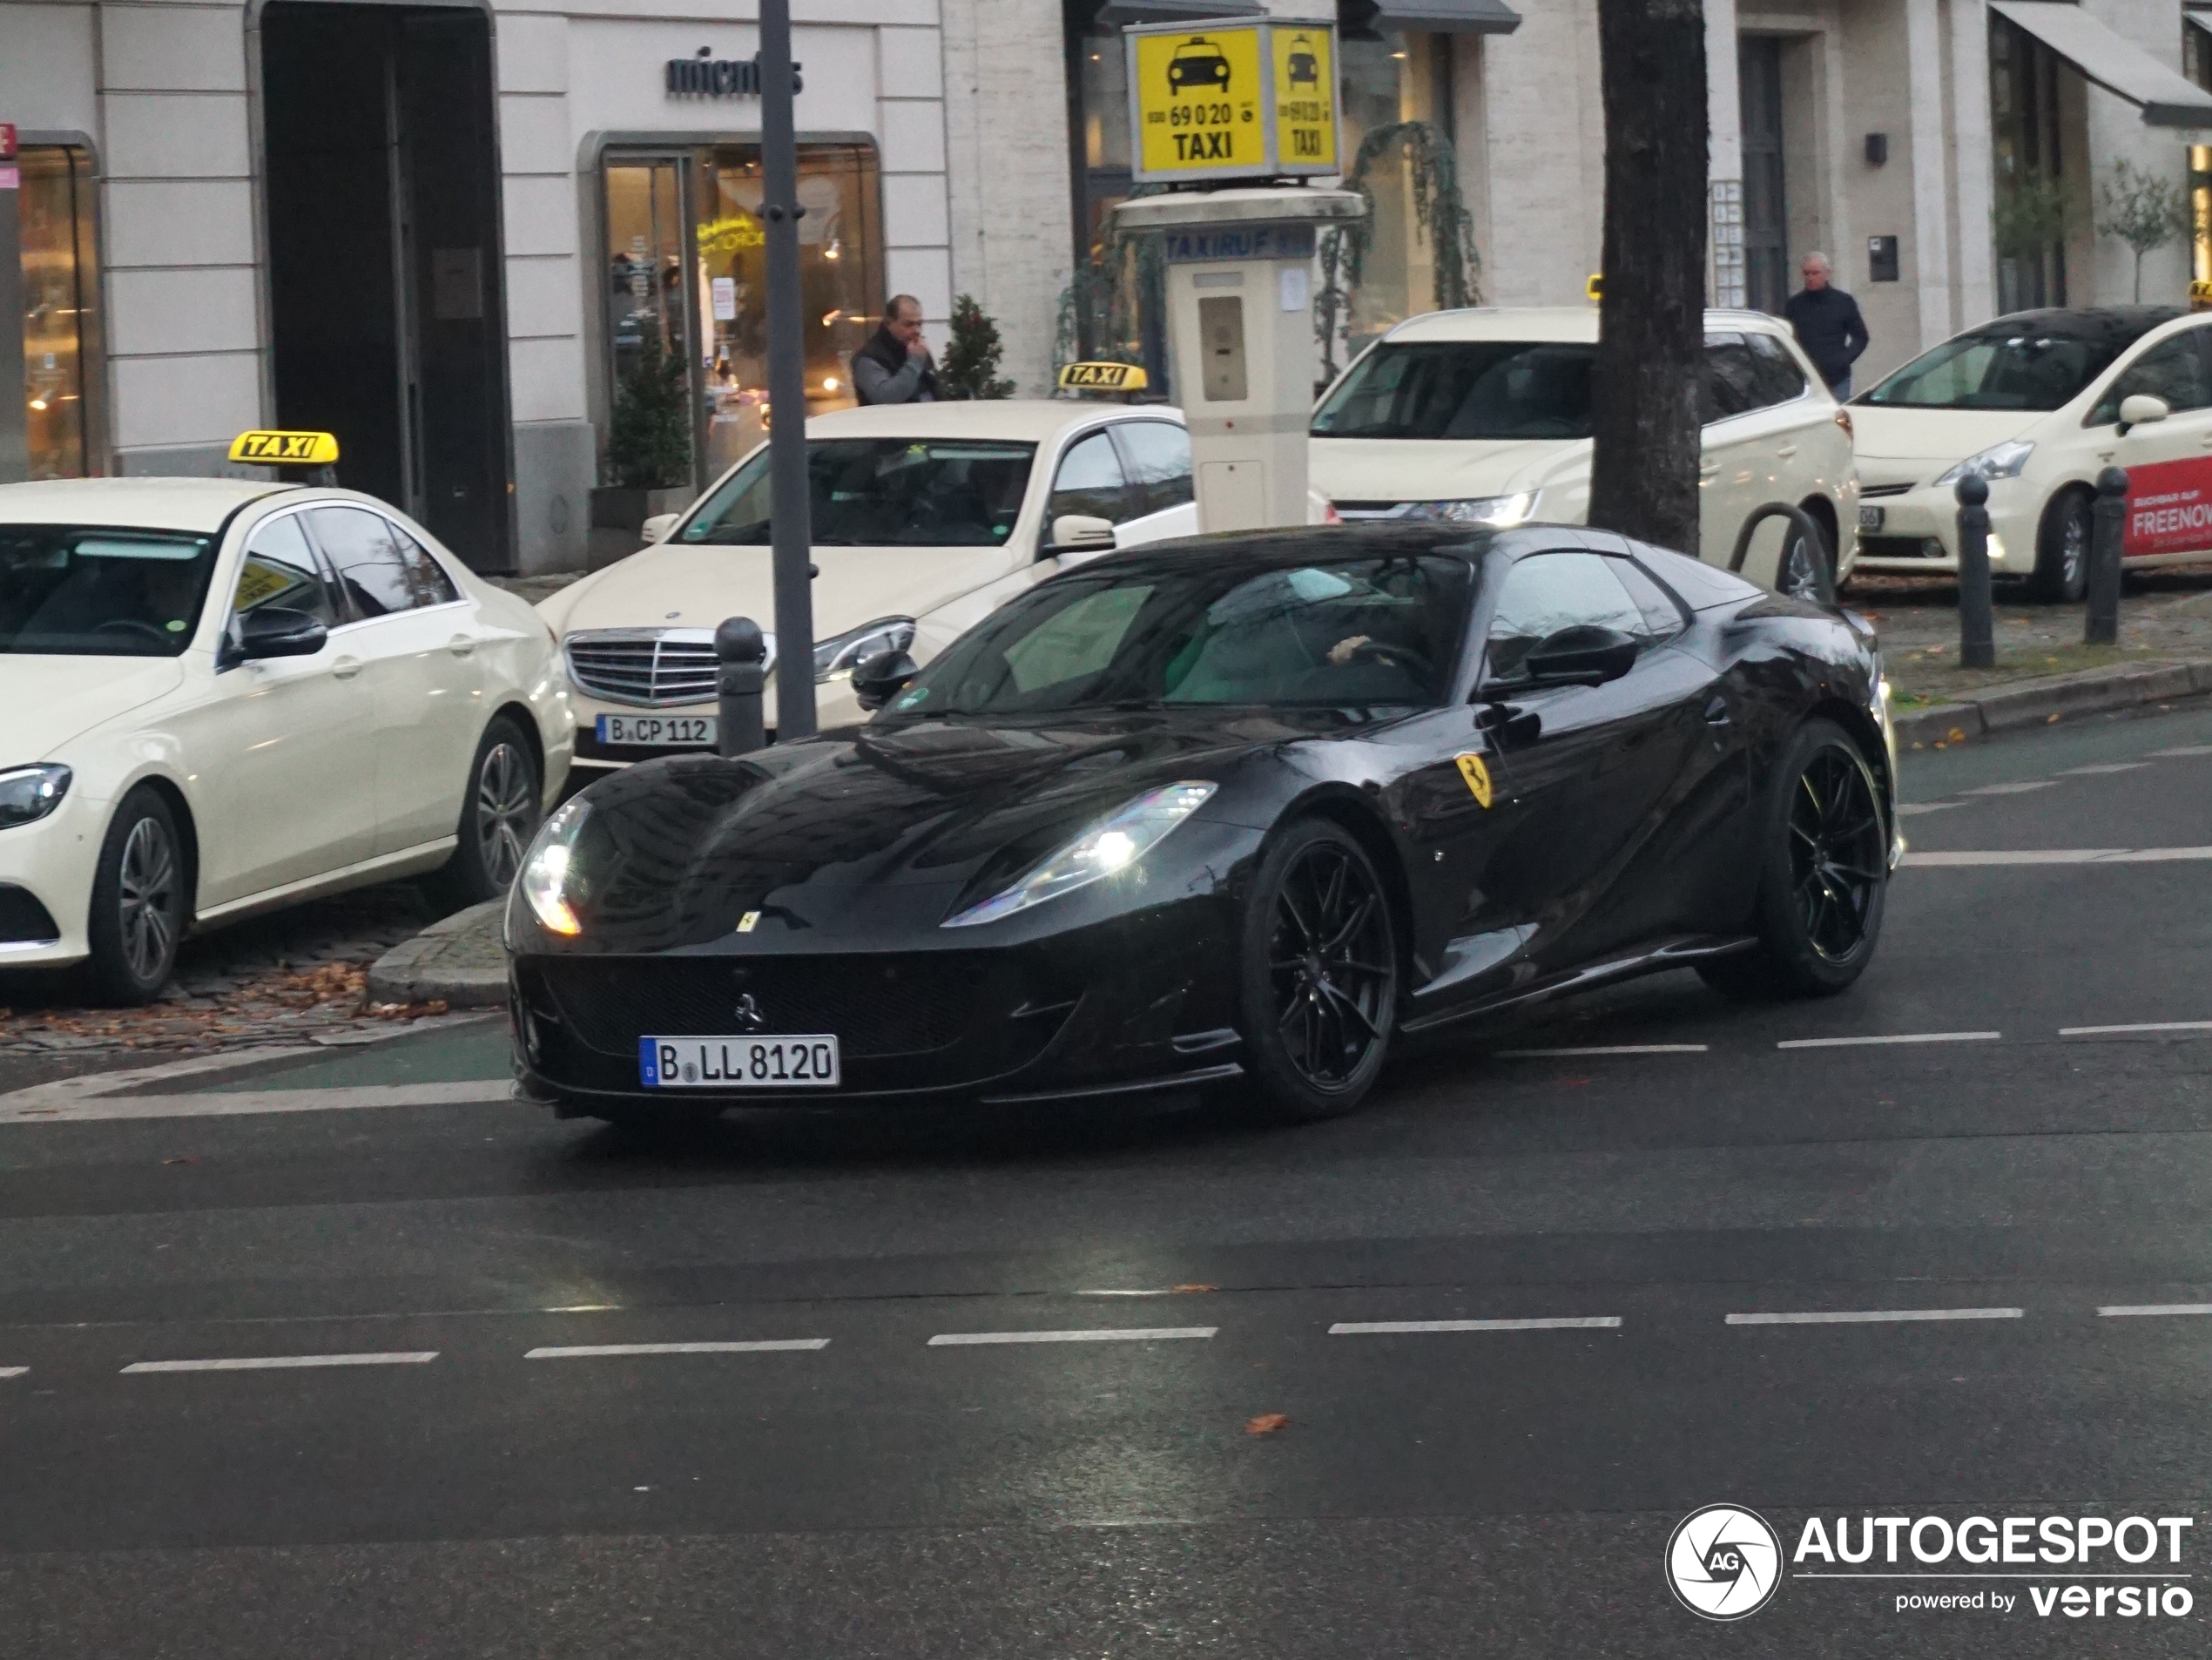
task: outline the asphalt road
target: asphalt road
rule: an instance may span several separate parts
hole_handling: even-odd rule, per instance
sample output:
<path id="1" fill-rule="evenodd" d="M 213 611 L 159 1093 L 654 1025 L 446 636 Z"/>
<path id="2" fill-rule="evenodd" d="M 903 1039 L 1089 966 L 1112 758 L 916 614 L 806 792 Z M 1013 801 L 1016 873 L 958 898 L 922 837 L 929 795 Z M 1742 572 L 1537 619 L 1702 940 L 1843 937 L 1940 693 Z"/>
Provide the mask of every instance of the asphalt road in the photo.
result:
<path id="1" fill-rule="evenodd" d="M 1298 1131 L 1258 1129 L 1223 1108 L 859 1120 L 827 1113 L 752 1117 L 657 1143 L 464 1097 L 503 1070 L 503 1034 L 487 1022 L 259 1070 L 155 1081 L 157 1099 L 1 1097 L 0 1619 L 8 1656 L 1555 1656 L 2204 1654 L 2212 1525 L 2212 1313 L 2101 1313 L 2212 1303 L 2212 710 L 2188 706 L 1910 759 L 1914 854 L 2006 854 L 2014 861 L 1908 865 L 1893 883 L 1883 954 L 1858 989 L 1829 1003 L 1743 1010 L 1676 975 L 1406 1056 L 1363 1116 Z M 1918 1582 L 1797 1577 L 1740 1624 L 1701 1621 L 1676 1603 L 1662 1570 L 1676 1524 L 1718 1501 L 1753 1507 L 1794 1547 L 1808 1516 L 2191 1516 L 2179 1562 L 2097 1562 L 2189 1594 L 2186 1616 L 2037 1613 L 2031 1591 L 2082 1582 L 2037 1563 L 2013 1580 Z M 2012 1609 L 1899 1612 L 1903 1594 L 2013 1596 Z M 1904 1312 L 1949 1319 L 1747 1321 L 1733 1317 Z M 1542 1322 L 1393 1333 L 1332 1327 L 1440 1322 Z"/>

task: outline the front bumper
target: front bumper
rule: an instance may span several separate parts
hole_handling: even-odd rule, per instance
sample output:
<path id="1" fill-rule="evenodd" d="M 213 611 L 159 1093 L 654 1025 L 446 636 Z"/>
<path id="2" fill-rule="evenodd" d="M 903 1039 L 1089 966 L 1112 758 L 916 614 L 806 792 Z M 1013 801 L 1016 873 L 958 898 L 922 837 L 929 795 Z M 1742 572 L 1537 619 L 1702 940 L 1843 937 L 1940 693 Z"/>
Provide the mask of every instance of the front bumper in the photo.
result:
<path id="1" fill-rule="evenodd" d="M 1922 574 L 1957 573 L 1959 504 L 1952 487 L 1921 486 L 1898 495 L 1866 496 L 1863 484 L 1859 506 L 1880 511 L 1883 523 L 1877 529 L 1860 523 L 1857 573 Z M 2043 497 L 2040 488 L 2018 478 L 1991 481 L 1988 507 L 1991 517 L 1990 566 L 1993 576 L 2027 577 L 2033 570 Z"/>
<path id="2" fill-rule="evenodd" d="M 29 919 L 41 909 L 54 925 L 53 938 L 0 938 L 0 968 L 63 966 L 84 960 L 90 951 L 87 930 L 90 901 L 110 803 L 91 800 L 80 777 L 51 813 L 35 822 L 0 829 L 0 888 L 16 888 L 35 903 L 35 908 L 11 895 L 0 895 L 0 915 L 12 923 L 0 933 L 20 935 L 44 934 L 47 929 L 13 919 Z"/>

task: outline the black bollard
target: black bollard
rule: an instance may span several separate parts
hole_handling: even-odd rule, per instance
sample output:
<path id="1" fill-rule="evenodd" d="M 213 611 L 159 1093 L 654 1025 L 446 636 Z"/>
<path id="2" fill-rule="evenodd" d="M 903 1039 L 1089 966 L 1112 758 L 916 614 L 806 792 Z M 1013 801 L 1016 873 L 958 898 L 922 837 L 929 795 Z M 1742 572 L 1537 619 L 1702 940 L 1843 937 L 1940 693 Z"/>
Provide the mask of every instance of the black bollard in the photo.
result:
<path id="1" fill-rule="evenodd" d="M 1959 663 L 1964 668 L 1992 668 L 1995 666 L 1992 589 L 1987 546 L 1990 521 L 1986 504 L 1988 495 L 1987 481 L 1970 472 L 1957 483 L 1959 552 L 1959 590 L 1961 638 Z"/>
<path id="2" fill-rule="evenodd" d="M 2122 567 L 2122 552 L 2128 482 L 2127 472 L 2116 467 L 2107 467 L 2096 479 L 2097 496 L 2093 508 L 2093 530 L 2087 583 L 2087 605 L 2084 643 L 2116 644 Z"/>
<path id="3" fill-rule="evenodd" d="M 750 617 L 732 617 L 719 624 L 715 637 L 718 705 L 718 752 L 725 758 L 749 753 L 766 746 L 762 704 L 766 648 L 762 631 Z"/>

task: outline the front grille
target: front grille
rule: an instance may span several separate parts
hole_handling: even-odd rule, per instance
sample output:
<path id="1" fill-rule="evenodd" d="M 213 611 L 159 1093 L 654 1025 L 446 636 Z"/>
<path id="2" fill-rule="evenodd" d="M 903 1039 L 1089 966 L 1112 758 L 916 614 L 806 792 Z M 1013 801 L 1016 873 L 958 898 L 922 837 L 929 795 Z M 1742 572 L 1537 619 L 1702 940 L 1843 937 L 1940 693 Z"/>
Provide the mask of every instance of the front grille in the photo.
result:
<path id="1" fill-rule="evenodd" d="M 1875 536 L 1861 535 L 1858 544 L 1859 557 L 1864 559 L 1936 559 L 1946 557 L 1943 546 L 1939 539 L 1891 536 Z"/>
<path id="2" fill-rule="evenodd" d="M 768 1034 L 836 1034 L 846 1057 L 865 1058 L 923 1053 L 954 1043 L 974 1021 L 1002 1022 L 1023 999 L 1021 971 L 1003 956 L 951 953 L 838 957 L 547 958 L 535 965 L 562 1014 L 588 1046 L 606 1054 L 629 1053 L 643 1036 L 742 1036 L 735 1006 L 740 995 L 752 995 Z"/>
<path id="3" fill-rule="evenodd" d="M 1861 499 L 1867 499 L 1895 496 L 1908 493 L 1917 487 L 1912 481 L 1903 482 L 1879 484 L 1861 484 L 1859 493 Z"/>
<path id="4" fill-rule="evenodd" d="M 717 663 L 711 631 L 696 629 L 587 631 L 570 634 L 563 644 L 570 677 L 582 690 L 606 701 L 645 707 L 665 707 L 712 702 L 717 695 Z"/>
<path id="5" fill-rule="evenodd" d="M 0 943 L 50 943 L 59 938 L 59 928 L 43 903 L 28 890 L 11 885 L 0 885 Z"/>

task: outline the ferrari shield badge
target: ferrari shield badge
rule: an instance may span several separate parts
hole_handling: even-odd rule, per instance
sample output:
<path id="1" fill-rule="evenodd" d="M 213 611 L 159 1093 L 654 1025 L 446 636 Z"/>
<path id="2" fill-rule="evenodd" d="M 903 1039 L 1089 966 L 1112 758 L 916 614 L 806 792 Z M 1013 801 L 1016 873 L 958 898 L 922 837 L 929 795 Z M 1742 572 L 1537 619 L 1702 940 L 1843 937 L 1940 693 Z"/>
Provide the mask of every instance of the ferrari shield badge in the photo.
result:
<path id="1" fill-rule="evenodd" d="M 1494 800 L 1492 782 L 1485 763 L 1480 755 L 1469 753 L 1455 757 L 1456 765 L 1468 788 L 1480 806 L 1487 810 Z"/>

